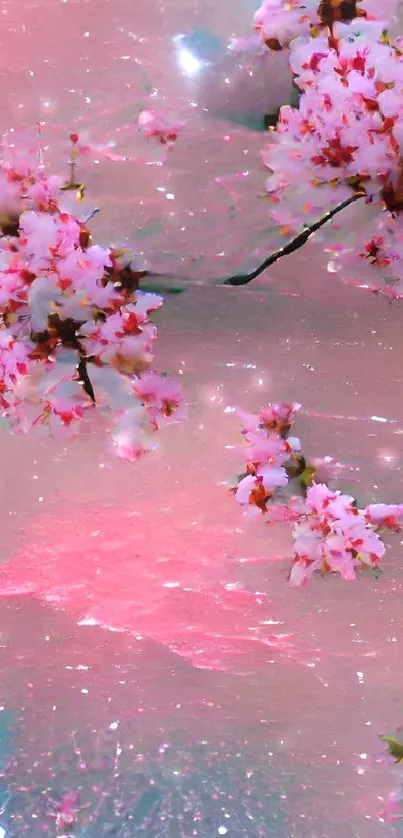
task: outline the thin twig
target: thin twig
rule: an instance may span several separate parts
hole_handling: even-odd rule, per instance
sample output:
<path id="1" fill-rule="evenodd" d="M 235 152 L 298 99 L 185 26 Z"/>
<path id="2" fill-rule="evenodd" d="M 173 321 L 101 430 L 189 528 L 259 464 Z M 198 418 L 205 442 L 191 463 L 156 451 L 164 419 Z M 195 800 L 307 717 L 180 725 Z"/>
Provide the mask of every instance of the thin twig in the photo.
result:
<path id="1" fill-rule="evenodd" d="M 94 391 L 93 386 L 88 373 L 87 366 L 86 358 L 80 355 L 80 359 L 77 366 L 77 370 L 79 375 L 79 379 L 82 385 L 84 390 L 94 404 L 96 404 L 95 392 Z"/>
<path id="2" fill-rule="evenodd" d="M 284 256 L 291 254 L 303 246 L 313 234 L 340 212 L 360 198 L 367 196 L 365 192 L 355 193 L 355 194 L 328 212 L 322 217 L 311 225 L 308 226 L 283 247 L 269 255 L 257 268 L 249 273 L 241 274 L 232 276 L 224 280 L 223 284 L 228 285 L 237 286 L 247 284 L 251 281 L 259 276 L 268 268 Z"/>
<path id="3" fill-rule="evenodd" d="M 281 258 L 291 254 L 303 246 L 313 234 L 329 221 L 337 214 L 359 199 L 367 196 L 365 192 L 357 192 L 347 199 L 329 211 L 323 216 L 300 232 L 289 242 L 279 249 L 270 254 L 258 267 L 249 273 L 237 274 L 217 280 L 217 285 L 224 285 L 239 286 L 247 284 L 261 275 L 264 271 Z M 152 272 L 148 272 L 145 277 L 145 282 L 147 282 L 147 278 L 158 277 L 166 277 L 167 274 Z M 174 280 L 178 282 L 190 283 L 195 281 L 186 277 L 175 276 Z M 167 289 L 177 293 L 182 289 Z"/>

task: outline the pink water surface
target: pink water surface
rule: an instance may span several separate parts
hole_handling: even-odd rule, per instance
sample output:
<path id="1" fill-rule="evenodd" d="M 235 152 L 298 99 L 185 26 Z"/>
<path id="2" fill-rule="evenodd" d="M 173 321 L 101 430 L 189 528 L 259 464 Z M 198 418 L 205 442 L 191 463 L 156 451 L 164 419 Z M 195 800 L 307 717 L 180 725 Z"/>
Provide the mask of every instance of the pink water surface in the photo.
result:
<path id="1" fill-rule="evenodd" d="M 377 820 L 381 797 L 393 786 L 393 776 L 375 762 L 380 750 L 377 736 L 402 722 L 401 609 L 403 574 L 400 537 L 390 538 L 382 577 L 347 584 L 335 579 L 317 579 L 306 591 L 291 590 L 286 582 L 291 546 L 288 533 L 246 522 L 225 484 L 243 466 L 236 406 L 252 411 L 272 400 L 300 400 L 304 408 L 296 430 L 313 456 L 331 455 L 344 464 L 342 487 L 364 501 L 402 501 L 403 422 L 401 306 L 344 285 L 326 270 L 326 255 L 319 240 L 278 264 L 258 281 L 240 290 L 215 286 L 214 278 L 253 265 L 277 238 L 268 225 L 264 200 L 257 198 L 265 179 L 258 160 L 263 136 L 246 125 L 262 113 L 265 86 L 272 108 L 288 94 L 282 58 L 258 59 L 253 51 L 237 61 L 225 49 L 232 35 L 247 36 L 254 3 L 108 0 L 11 2 L 0 5 L 1 126 L 4 130 L 40 121 L 51 159 L 63 166 L 63 133 L 88 129 L 98 142 L 114 139 L 126 162 L 85 165 L 83 174 L 101 213 L 96 222 L 99 238 L 132 241 L 157 271 L 194 278 L 184 295 L 170 297 L 156 317 L 160 334 L 156 364 L 181 378 L 190 407 L 187 425 L 164 430 L 159 451 L 134 465 L 118 463 L 100 435 L 65 444 L 12 437 L 5 426 L 1 431 L 0 704 L 10 716 L 13 734 L 7 755 L 0 759 L 12 797 L 0 821 L 12 835 L 56 833 L 45 802 L 78 788 L 82 809 L 75 835 L 213 836 L 224 825 L 231 836 L 361 836 L 394 835 L 394 828 Z M 154 89 L 158 103 L 168 103 L 185 123 L 184 132 L 166 162 L 137 135 L 134 119 Z M 182 73 L 171 38 L 205 28 L 221 42 L 212 59 L 192 78 Z M 143 795 L 152 787 L 162 798 L 145 815 Z M 356 208 L 346 214 L 346 228 L 357 222 Z"/>

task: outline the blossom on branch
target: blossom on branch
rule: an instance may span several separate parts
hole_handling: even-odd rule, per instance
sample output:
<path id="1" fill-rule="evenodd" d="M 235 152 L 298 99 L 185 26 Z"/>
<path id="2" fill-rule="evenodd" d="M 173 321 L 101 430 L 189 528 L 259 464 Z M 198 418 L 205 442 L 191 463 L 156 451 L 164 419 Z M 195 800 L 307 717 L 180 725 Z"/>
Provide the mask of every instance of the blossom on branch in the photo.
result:
<path id="1" fill-rule="evenodd" d="M 316 35 L 324 29 L 340 21 L 351 21 L 357 18 L 374 19 L 385 21 L 390 20 L 394 14 L 397 6 L 397 0 L 386 0 L 381 5 L 375 0 L 263 0 L 254 17 L 255 28 L 268 48 L 277 51 L 289 46 L 293 40 L 302 36 Z"/>
<path id="2" fill-rule="evenodd" d="M 332 493 L 325 484 L 313 484 L 307 491 L 305 508 L 293 530 L 295 556 L 290 575 L 290 582 L 294 585 L 305 585 L 314 571 L 331 572 L 338 572 L 345 580 L 350 581 L 356 579 L 356 572 L 366 566 L 376 569 L 385 552 L 385 547 L 380 537 L 368 521 L 365 512 L 357 509 L 354 498 L 344 495 L 339 492 Z"/>
<path id="3" fill-rule="evenodd" d="M 293 404 L 272 404 L 255 416 L 239 412 L 244 425 L 241 433 L 246 441 L 246 471 L 238 477 L 234 490 L 236 499 L 251 517 L 262 517 L 268 523 L 288 523 L 293 527 L 294 556 L 290 573 L 290 583 L 295 586 L 305 585 L 316 571 L 323 573 L 339 573 L 346 581 L 354 580 L 358 572 L 367 569 L 376 571 L 385 553 L 385 547 L 382 537 L 382 530 L 400 531 L 403 524 L 403 504 L 372 504 L 360 510 L 354 498 L 329 487 L 326 483 L 316 482 L 322 472 L 331 481 L 335 469 L 330 457 L 319 460 L 309 460 L 302 454 L 300 440 L 289 435 L 293 421 L 301 405 Z"/>
<path id="4" fill-rule="evenodd" d="M 47 175 L 35 152 L 29 154 L 25 148 L 20 161 L 17 148 L 4 146 L 0 167 L 0 402 L 4 413 L 20 432 L 47 427 L 53 433 L 72 434 L 95 407 L 102 410 L 108 428 L 115 428 L 114 442 L 120 457 L 130 460 L 153 447 L 155 433 L 163 422 L 183 418 L 184 412 L 182 393 L 178 384 L 153 371 L 153 351 L 157 333 L 148 316 L 164 302 L 159 296 L 139 291 L 139 281 L 144 272 L 133 269 L 123 250 L 93 244 L 90 231 L 78 212 L 65 209 L 65 189 L 75 189 L 74 176 L 65 185 L 62 179 Z M 73 152 L 79 142 L 78 136 L 72 134 Z"/>
<path id="5" fill-rule="evenodd" d="M 287 234 L 306 228 L 310 217 L 324 216 L 360 196 L 370 205 L 366 216 L 368 223 L 361 236 L 356 229 L 353 241 L 348 234 L 342 245 L 336 243 L 328 248 L 331 254 L 330 272 L 342 271 L 346 281 L 396 298 L 403 295 L 403 39 L 391 40 L 387 33 L 388 21 L 393 14 L 396 4 L 392 1 L 377 8 L 370 3 L 351 0 L 330 0 L 284 3 L 279 0 L 265 0 L 254 20 L 268 46 L 276 49 L 286 45 L 290 48 L 290 68 L 300 95 L 298 108 L 284 105 L 261 157 L 270 174 L 266 183 L 272 221 Z M 272 45 L 277 37 L 278 48 Z"/>

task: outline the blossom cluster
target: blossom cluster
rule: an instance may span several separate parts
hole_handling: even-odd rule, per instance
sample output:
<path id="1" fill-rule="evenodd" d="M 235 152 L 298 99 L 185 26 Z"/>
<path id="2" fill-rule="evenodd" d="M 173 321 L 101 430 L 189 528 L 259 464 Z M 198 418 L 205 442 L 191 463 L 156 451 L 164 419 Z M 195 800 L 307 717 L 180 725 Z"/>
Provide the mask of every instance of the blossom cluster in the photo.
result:
<path id="1" fill-rule="evenodd" d="M 151 139 L 162 145 L 172 146 L 177 139 L 181 127 L 180 123 L 167 113 L 159 109 L 150 108 L 141 110 L 138 119 L 139 130 L 146 138 Z"/>
<path id="2" fill-rule="evenodd" d="M 278 122 L 263 153 L 263 160 L 270 172 L 266 185 L 271 202 L 271 218 L 287 233 L 299 230 L 311 215 L 323 214 L 352 197 L 363 197 L 370 206 L 367 211 L 365 230 L 352 241 L 332 247 L 331 270 L 344 270 L 347 280 L 397 297 L 403 295 L 403 39 L 391 40 L 387 34 L 388 18 L 393 12 L 395 4 L 391 2 L 372 9 L 368 3 L 333 0 L 286 4 L 278 0 L 266 0 L 257 14 L 256 23 L 269 47 L 277 30 L 280 45 L 287 44 L 290 50 L 290 69 L 300 95 L 298 107 L 282 106 Z M 293 189 L 297 179 L 299 188 Z"/>
<path id="3" fill-rule="evenodd" d="M 47 427 L 52 432 L 73 433 L 95 407 L 101 408 L 107 425 L 111 429 L 118 456 L 131 461 L 154 444 L 155 432 L 164 420 L 180 419 L 183 414 L 182 393 L 177 383 L 152 370 L 156 329 L 149 319 L 149 314 L 161 306 L 162 297 L 138 290 L 142 272 L 134 270 L 127 250 L 93 244 L 90 230 L 76 200 L 75 191 L 80 188 L 73 177 L 65 184 L 62 178 L 47 174 L 31 147 L 4 145 L 0 168 L 0 401 L 4 414 L 19 431 L 26 432 L 33 428 Z M 73 153 L 79 141 L 77 135 L 72 135 Z"/>
<path id="4" fill-rule="evenodd" d="M 299 438 L 290 437 L 289 432 L 296 414 L 300 409 L 300 405 L 296 403 L 290 404 L 271 404 L 257 415 L 251 415 L 238 411 L 239 416 L 243 422 L 242 434 L 247 443 L 246 456 L 246 472 L 239 476 L 236 491 L 236 501 L 247 507 L 249 516 L 264 514 L 268 519 L 288 517 L 287 504 L 280 502 L 281 492 L 288 484 L 290 471 L 294 466 L 298 470 L 300 443 Z"/>
<path id="5" fill-rule="evenodd" d="M 386 529 L 398 532 L 403 524 L 403 505 L 373 504 L 359 510 L 355 498 L 334 490 L 327 485 L 334 475 L 334 465 L 330 459 L 307 461 L 302 454 L 300 440 L 289 435 L 293 420 L 301 405 L 293 404 L 271 404 L 257 415 L 239 414 L 244 424 L 242 433 L 247 443 L 246 454 L 246 472 L 239 476 L 235 492 L 237 502 L 244 506 L 249 515 L 263 515 L 267 522 L 289 523 L 293 527 L 294 557 L 290 575 L 291 584 L 299 586 L 306 584 L 314 572 L 331 573 L 338 572 L 346 580 L 355 580 L 357 572 L 366 568 L 376 570 L 386 550 L 381 533 Z"/>
<path id="6" fill-rule="evenodd" d="M 304 509 L 295 525 L 293 533 L 295 555 L 290 577 L 291 584 L 302 585 L 307 583 L 314 572 L 318 570 L 322 572 L 338 572 L 346 580 L 350 581 L 356 579 L 356 572 L 366 568 L 377 569 L 385 553 L 385 546 L 377 527 L 387 526 L 389 521 L 393 521 L 392 528 L 396 529 L 403 520 L 403 505 L 392 505 L 382 512 L 379 508 L 387 505 L 371 505 L 362 510 L 358 509 L 354 498 L 331 490 L 324 484 L 313 484 L 308 488 Z"/>
<path id="7" fill-rule="evenodd" d="M 264 44 L 274 51 L 279 51 L 289 46 L 294 39 L 303 36 L 315 36 L 321 31 L 331 26 L 338 21 L 354 20 L 358 18 L 372 19 L 380 19 L 380 11 L 383 20 L 390 20 L 394 15 L 397 5 L 397 0 L 385 0 L 381 7 L 377 0 L 263 0 L 254 17 L 254 25 Z"/>

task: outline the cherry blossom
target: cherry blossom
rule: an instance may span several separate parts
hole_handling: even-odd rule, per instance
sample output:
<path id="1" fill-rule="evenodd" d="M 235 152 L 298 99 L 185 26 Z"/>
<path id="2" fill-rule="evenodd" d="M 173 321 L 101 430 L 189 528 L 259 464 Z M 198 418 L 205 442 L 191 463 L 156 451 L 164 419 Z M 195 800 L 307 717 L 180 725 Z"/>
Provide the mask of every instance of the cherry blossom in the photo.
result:
<path id="1" fill-rule="evenodd" d="M 403 225 L 403 54 L 401 38 L 391 39 L 387 31 L 396 9 L 396 3 L 377 4 L 358 0 L 309 0 L 300 1 L 265 0 L 255 16 L 255 25 L 265 43 L 272 49 L 290 48 L 290 71 L 300 95 L 298 107 L 284 105 L 261 158 L 270 172 L 266 182 L 271 218 L 284 235 L 295 234 L 309 224 L 309 217 L 324 216 L 351 201 L 361 198 L 371 205 L 366 217 L 369 223 L 353 233 L 347 231 L 342 243 L 330 247 L 329 271 L 340 273 L 345 281 L 397 298 L 403 295 Z M 298 179 L 298 190 L 293 188 Z"/>
<path id="2" fill-rule="evenodd" d="M 154 436 L 163 421 L 180 421 L 185 415 L 182 392 L 178 384 L 152 370 L 153 352 L 157 333 L 148 316 L 164 302 L 160 296 L 139 291 L 139 282 L 144 271 L 136 269 L 130 257 L 121 249 L 93 244 L 90 231 L 81 216 L 79 203 L 66 210 L 66 193 L 77 187 L 72 177 L 67 181 L 46 173 L 35 146 L 28 142 L 18 147 L 3 143 L 3 158 L 0 162 L 0 382 L 0 400 L 3 411 L 19 432 L 46 428 L 53 433 L 74 434 L 97 407 L 101 411 L 119 456 L 130 461 L 155 446 Z M 79 144 L 79 137 L 72 134 L 73 151 Z"/>
<path id="3" fill-rule="evenodd" d="M 370 525 L 364 512 L 356 508 L 354 499 L 338 492 L 330 493 L 326 486 L 313 484 L 307 491 L 306 512 L 302 514 L 293 531 L 295 555 L 290 577 L 291 584 L 297 585 L 306 584 L 314 571 L 337 572 L 347 581 L 356 579 L 356 571 L 363 565 L 376 569 L 380 559 L 384 556 L 385 547 L 380 537 Z"/>
<path id="4" fill-rule="evenodd" d="M 294 553 L 290 575 L 291 586 L 306 585 L 316 571 L 325 574 L 337 573 L 347 581 L 354 581 L 359 572 L 365 570 L 377 571 L 386 551 L 381 533 L 387 530 L 398 532 L 403 525 L 403 504 L 372 504 L 363 509 L 358 508 L 355 498 L 331 487 L 318 479 L 321 474 L 331 482 L 340 470 L 331 458 L 308 459 L 304 456 L 299 439 L 290 436 L 293 422 L 301 407 L 298 403 L 285 404 L 272 404 L 255 415 L 237 411 L 243 423 L 242 434 L 246 443 L 245 457 L 247 470 L 238 477 L 234 491 L 236 500 L 251 518 L 262 517 L 266 523 L 282 523 L 292 526 Z"/>
<path id="5" fill-rule="evenodd" d="M 369 523 L 378 527 L 385 527 L 391 530 L 398 532 L 403 525 L 403 504 L 386 504 L 381 503 L 377 504 L 369 505 L 366 508 L 366 515 Z"/>
<path id="6" fill-rule="evenodd" d="M 341 20 L 353 20 L 357 18 L 389 20 L 394 16 L 397 5 L 397 0 L 386 0 L 381 6 L 374 0 L 343 0 L 282 0 L 264 0 L 256 12 L 254 18 L 255 27 L 264 43 L 272 50 L 278 51 L 290 45 L 293 40 L 301 36 L 315 35 L 323 29 Z"/>
<path id="7" fill-rule="evenodd" d="M 288 45 L 294 38 L 304 34 L 309 34 L 310 28 L 317 19 L 317 0 L 307 0 L 307 2 L 299 2 L 299 0 L 292 0 L 288 2 L 281 0 L 264 0 L 255 14 L 254 21 L 256 29 L 259 33 L 262 40 L 271 50 L 278 51 Z"/>
<path id="8" fill-rule="evenodd" d="M 160 109 L 149 108 L 141 111 L 138 118 L 138 124 L 140 132 L 147 138 L 155 140 L 162 145 L 171 145 L 176 141 L 179 132 L 182 127 L 179 122 L 171 117 Z"/>
<path id="9" fill-rule="evenodd" d="M 140 378 L 133 379 L 132 384 L 133 393 L 142 403 L 145 409 L 154 423 L 158 425 L 159 418 L 163 417 L 167 420 L 174 418 L 175 421 L 186 416 L 186 409 L 183 400 L 182 391 L 178 383 L 174 380 L 160 375 L 153 371 L 148 371 Z"/>

